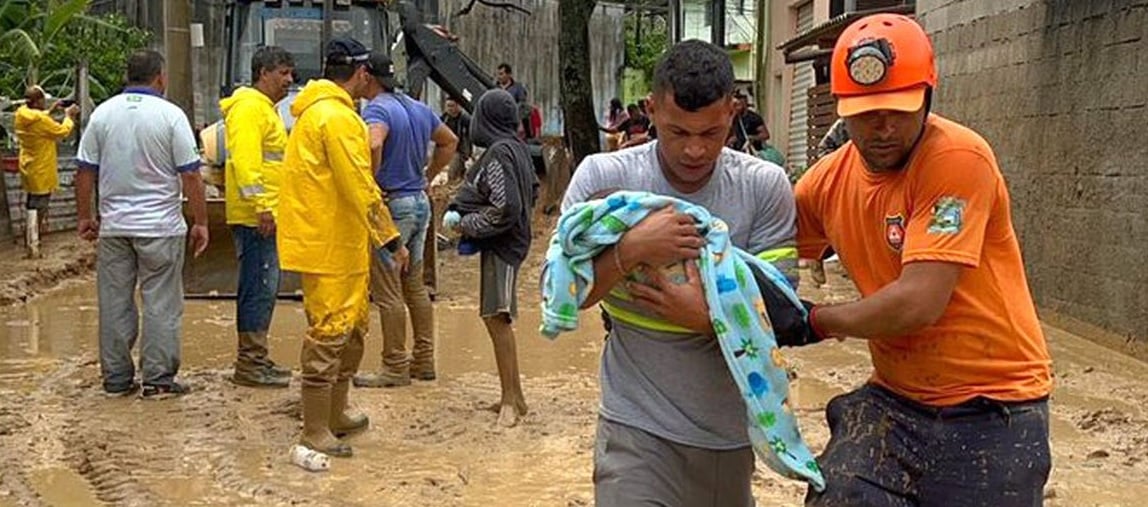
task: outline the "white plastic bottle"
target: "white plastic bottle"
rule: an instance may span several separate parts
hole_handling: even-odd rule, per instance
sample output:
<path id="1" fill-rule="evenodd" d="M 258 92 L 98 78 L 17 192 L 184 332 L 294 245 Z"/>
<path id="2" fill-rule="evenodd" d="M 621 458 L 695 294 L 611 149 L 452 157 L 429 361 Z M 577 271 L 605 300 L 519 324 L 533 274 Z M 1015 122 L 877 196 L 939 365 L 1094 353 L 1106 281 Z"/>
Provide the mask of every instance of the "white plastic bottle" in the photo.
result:
<path id="1" fill-rule="evenodd" d="M 306 470 L 313 472 L 320 472 L 327 471 L 330 466 L 330 458 L 324 453 L 310 449 L 302 445 L 295 444 L 291 450 L 291 459 L 294 464 Z"/>

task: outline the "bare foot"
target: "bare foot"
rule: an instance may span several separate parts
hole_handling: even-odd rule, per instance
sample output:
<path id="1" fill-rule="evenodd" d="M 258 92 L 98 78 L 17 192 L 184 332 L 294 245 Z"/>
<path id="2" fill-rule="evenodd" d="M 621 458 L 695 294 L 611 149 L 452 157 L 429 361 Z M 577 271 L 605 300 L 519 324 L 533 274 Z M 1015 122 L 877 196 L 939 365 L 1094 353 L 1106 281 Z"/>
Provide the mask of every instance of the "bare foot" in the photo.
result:
<path id="1" fill-rule="evenodd" d="M 523 398 L 519 398 L 514 404 L 516 410 L 519 416 L 524 416 L 528 414 L 529 408 Z"/>
<path id="2" fill-rule="evenodd" d="M 510 428 L 516 426 L 519 421 L 519 413 L 515 406 L 511 405 L 502 405 L 498 417 L 497 424 L 505 428 Z"/>
<path id="3" fill-rule="evenodd" d="M 480 404 L 476 407 L 480 410 L 496 413 L 500 413 L 502 406 L 502 402 L 494 402 L 496 403 L 484 404 Z"/>

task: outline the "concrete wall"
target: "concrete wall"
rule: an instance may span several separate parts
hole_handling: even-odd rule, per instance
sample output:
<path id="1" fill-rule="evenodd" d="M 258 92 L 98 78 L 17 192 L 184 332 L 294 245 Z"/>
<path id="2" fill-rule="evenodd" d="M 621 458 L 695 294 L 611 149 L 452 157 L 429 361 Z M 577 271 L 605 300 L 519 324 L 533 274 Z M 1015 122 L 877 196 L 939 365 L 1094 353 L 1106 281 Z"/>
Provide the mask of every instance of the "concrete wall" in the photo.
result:
<path id="1" fill-rule="evenodd" d="M 1148 239 L 1148 90 L 1148 0 L 920 0 L 917 11 L 937 50 L 940 81 L 935 104 L 938 112 L 975 128 L 992 144 L 1011 191 L 1014 223 L 1021 239 L 1030 285 L 1041 309 L 1090 323 L 1122 336 L 1148 340 L 1148 264 L 1143 258 Z"/>

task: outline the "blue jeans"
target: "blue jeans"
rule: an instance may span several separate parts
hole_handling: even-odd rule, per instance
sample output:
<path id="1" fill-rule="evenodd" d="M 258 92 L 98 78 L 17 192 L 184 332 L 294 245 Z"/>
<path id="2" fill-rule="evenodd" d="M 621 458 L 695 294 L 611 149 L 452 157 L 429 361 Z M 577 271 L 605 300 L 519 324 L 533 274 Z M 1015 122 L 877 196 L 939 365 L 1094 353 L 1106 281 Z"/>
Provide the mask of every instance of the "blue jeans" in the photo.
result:
<path id="1" fill-rule="evenodd" d="M 239 266 L 236 311 L 237 329 L 239 333 L 264 332 L 269 330 L 280 282 L 280 273 L 275 236 L 265 237 L 260 234 L 257 228 L 233 224 L 231 228 Z"/>
<path id="2" fill-rule="evenodd" d="M 810 490 L 805 501 L 807 507 L 867 506 L 878 507 L 1037 507 L 1043 504 L 1043 491 L 1051 466 L 1049 443 L 1049 407 L 1046 399 L 1023 402 L 1001 402 L 980 397 L 952 407 L 929 407 L 914 402 L 870 383 L 853 392 L 838 396 L 829 402 L 826 409 L 831 438 L 819 460 L 827 481 L 827 491 L 819 494 Z"/>
<path id="3" fill-rule="evenodd" d="M 427 232 L 431 218 L 431 204 L 425 191 L 420 193 L 387 199 L 386 204 L 410 254 L 410 264 L 422 263 Z"/>

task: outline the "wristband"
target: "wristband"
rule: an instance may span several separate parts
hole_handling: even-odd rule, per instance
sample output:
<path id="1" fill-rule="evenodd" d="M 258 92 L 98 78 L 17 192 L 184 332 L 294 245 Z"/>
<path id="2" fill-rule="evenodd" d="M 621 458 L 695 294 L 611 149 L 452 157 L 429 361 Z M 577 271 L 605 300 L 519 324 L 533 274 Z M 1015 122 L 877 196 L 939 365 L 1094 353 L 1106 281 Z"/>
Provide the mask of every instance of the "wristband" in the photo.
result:
<path id="1" fill-rule="evenodd" d="M 822 328 L 818 325 L 816 317 L 821 308 L 820 306 L 814 306 L 809 312 L 808 319 L 809 325 L 813 332 L 817 340 L 824 340 L 827 336 Z"/>

